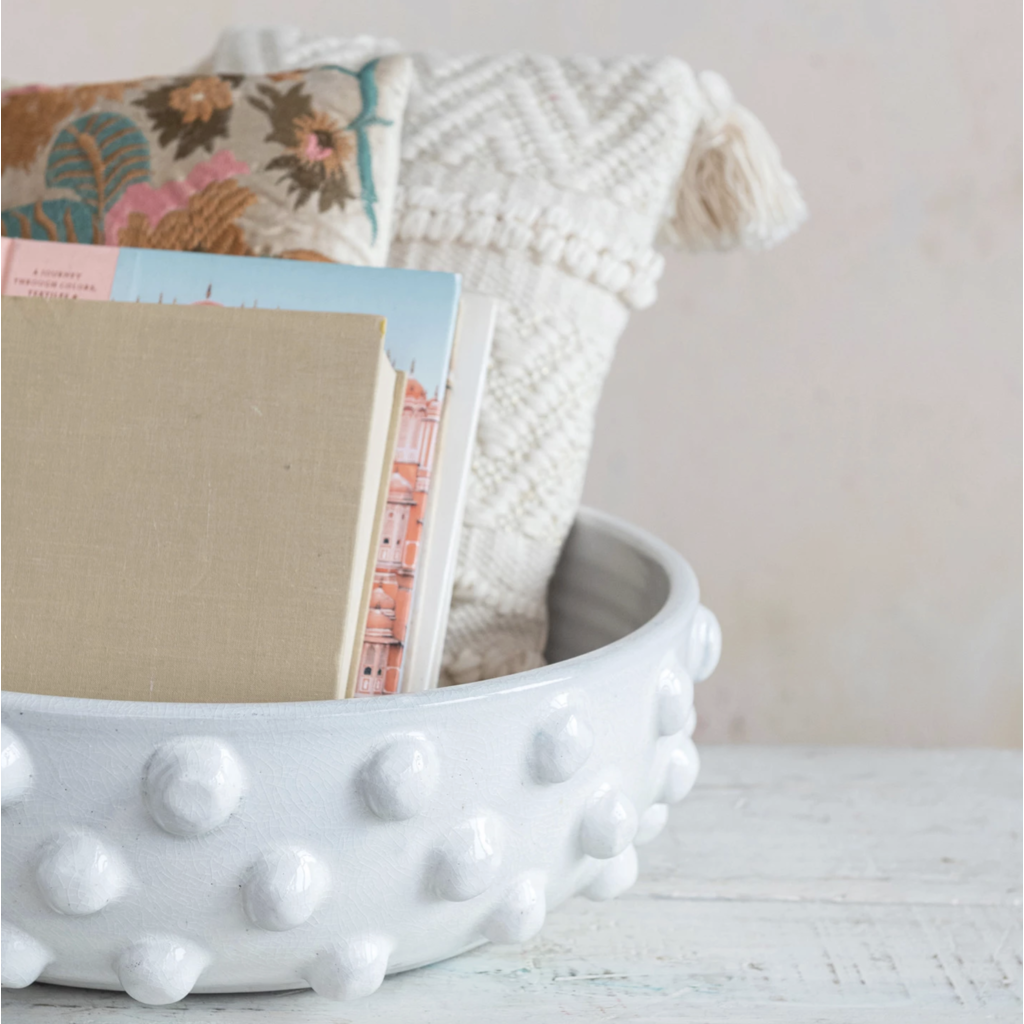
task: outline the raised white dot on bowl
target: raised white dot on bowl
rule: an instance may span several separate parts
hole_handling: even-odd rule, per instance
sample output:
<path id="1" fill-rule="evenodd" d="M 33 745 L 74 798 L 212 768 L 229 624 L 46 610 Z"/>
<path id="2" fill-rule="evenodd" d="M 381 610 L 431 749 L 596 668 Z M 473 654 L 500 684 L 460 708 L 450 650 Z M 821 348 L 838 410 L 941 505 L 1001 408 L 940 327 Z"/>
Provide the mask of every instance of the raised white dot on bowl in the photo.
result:
<path id="1" fill-rule="evenodd" d="M 583 891 L 583 895 L 592 900 L 601 901 L 616 898 L 635 884 L 638 873 L 638 860 L 635 848 L 631 844 L 620 854 L 603 865 L 601 870 Z"/>
<path id="2" fill-rule="evenodd" d="M 541 781 L 549 783 L 561 783 L 572 777 L 588 761 L 593 748 L 594 736 L 585 702 L 581 695 L 562 694 L 553 701 L 550 709 L 544 717 L 534 737 L 532 757 L 534 774 Z"/>
<path id="3" fill-rule="evenodd" d="M 663 803 L 654 803 L 640 817 L 637 831 L 634 841 L 634 845 L 642 845 L 651 841 L 659 835 L 664 828 L 667 821 L 668 811 L 667 805 Z"/>
<path id="4" fill-rule="evenodd" d="M 175 1002 L 183 998 L 192 990 L 200 974 L 210 960 L 208 954 L 188 940 L 172 936 L 148 936 L 134 943 L 120 954 L 115 963 L 115 972 L 124 990 L 139 1002 L 151 1005 L 162 1005 Z"/>
<path id="5" fill-rule="evenodd" d="M 287 847 L 268 852 L 260 856 L 251 868 L 242 888 L 243 907 L 251 923 L 268 930 L 283 931 L 296 927 L 309 919 L 329 887 L 329 874 L 326 865 L 310 851 L 300 847 Z"/>
<path id="6" fill-rule="evenodd" d="M 662 790 L 661 800 L 666 803 L 674 803 L 682 800 L 692 789 L 699 772 L 699 756 L 693 743 L 688 739 L 670 753 L 666 768 Z"/>
<path id="7" fill-rule="evenodd" d="M 211 736 L 186 736 L 161 744 L 154 752 L 145 768 L 144 789 L 145 800 L 151 816 L 165 831 L 182 836 L 193 836 L 205 833 L 225 823 L 238 806 L 245 787 L 245 774 L 237 754 L 224 742 Z"/>
<path id="8" fill-rule="evenodd" d="M 0 983 L 6 988 L 22 988 L 34 983 L 52 958 L 52 954 L 46 947 L 19 928 L 5 920 L 0 925 Z"/>
<path id="9" fill-rule="evenodd" d="M 612 858 L 622 852 L 632 841 L 636 833 L 638 821 L 635 807 L 626 795 L 608 784 L 603 784 L 588 799 L 581 827 L 580 837 L 583 850 L 587 855 L 602 859 Z"/>
<path id="10" fill-rule="evenodd" d="M 695 682 L 702 682 L 712 674 L 717 666 L 721 655 L 722 645 L 722 634 L 720 625 L 714 613 L 704 605 L 700 605 L 694 615 L 686 647 L 686 665 L 690 675 Z"/>
<path id="11" fill-rule="evenodd" d="M 546 901 L 542 877 L 526 874 L 518 878 L 509 888 L 485 921 L 482 930 L 485 937 L 493 943 L 501 944 L 521 943 L 534 936 L 543 926 L 546 914 Z"/>
<path id="12" fill-rule="evenodd" d="M 693 681 L 685 670 L 680 666 L 664 669 L 660 672 L 658 682 L 658 731 L 663 736 L 672 736 L 684 730 L 693 702 Z"/>
<path id="13" fill-rule="evenodd" d="M 502 838 L 500 825 L 493 815 L 482 814 L 462 821 L 450 830 L 438 849 L 433 862 L 433 890 L 442 898 L 452 901 L 463 901 L 479 895 L 491 886 L 497 877 L 502 857 Z"/>
<path id="14" fill-rule="evenodd" d="M 389 941 L 381 938 L 369 937 L 332 945 L 318 952 L 306 970 L 305 977 L 317 994 L 330 1000 L 345 1001 L 363 998 L 370 995 L 379 988 L 386 974 L 391 945 Z"/>
<path id="15" fill-rule="evenodd" d="M 32 784 L 33 770 L 31 760 L 23 743 L 16 733 L 5 724 L 0 729 L 0 806 L 5 807 L 22 799 L 26 795 Z"/>
<path id="16" fill-rule="evenodd" d="M 438 775 L 437 755 L 432 745 L 421 736 L 405 736 L 394 739 L 373 755 L 361 773 L 360 784 L 365 802 L 378 817 L 388 820 L 406 820 L 426 810 L 437 783 Z"/>
<path id="17" fill-rule="evenodd" d="M 120 859 L 100 838 L 88 831 L 70 831 L 44 846 L 37 864 L 36 875 L 37 883 L 46 902 L 59 913 L 70 915 L 86 915 L 98 912 L 119 896 L 124 889 L 126 878 Z"/>

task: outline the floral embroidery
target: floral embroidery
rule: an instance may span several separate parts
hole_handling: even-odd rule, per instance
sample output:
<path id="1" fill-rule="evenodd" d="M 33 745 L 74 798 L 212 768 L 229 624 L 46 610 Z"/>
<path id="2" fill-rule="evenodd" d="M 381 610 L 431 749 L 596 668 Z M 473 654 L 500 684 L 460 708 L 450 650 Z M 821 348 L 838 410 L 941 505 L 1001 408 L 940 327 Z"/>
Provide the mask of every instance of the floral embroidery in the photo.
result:
<path id="1" fill-rule="evenodd" d="M 232 180 L 214 183 L 189 198 L 185 208 L 170 211 L 153 228 L 143 213 L 129 212 L 126 225 L 119 233 L 118 244 L 138 248 L 166 249 L 235 255 L 252 255 L 244 231 L 235 221 L 257 198 L 254 193 Z"/>
<path id="2" fill-rule="evenodd" d="M 96 221 L 90 208 L 79 200 L 56 199 L 27 204 L 4 211 L 0 220 L 0 235 L 54 241 L 80 242 L 85 244 L 103 242 L 100 238 L 95 237 Z"/>
<path id="3" fill-rule="evenodd" d="M 143 248 L 175 249 L 243 255 L 251 252 L 243 230 L 235 221 L 258 199 L 254 192 L 240 185 L 235 179 L 249 173 L 249 166 L 239 160 L 228 150 L 221 150 L 211 159 L 195 166 L 184 180 L 169 182 L 157 189 L 148 184 L 132 185 L 111 209 L 104 224 L 107 243 Z"/>
<path id="4" fill-rule="evenodd" d="M 171 248 L 327 261 L 352 250 L 333 244 L 332 236 L 350 233 L 378 242 L 377 205 L 370 137 L 379 144 L 372 127 L 394 123 L 378 116 L 377 61 L 357 72 L 338 67 L 286 72 L 253 79 L 237 75 L 203 74 L 59 88 L 36 86 L 3 91 L 0 124 L 5 196 L 11 204 L 0 212 L 0 229 L 4 235 L 97 244 Z M 388 140 L 384 152 L 395 154 L 397 140 Z M 407 69 L 401 64 L 402 95 Z M 234 154 L 249 154 L 245 164 Z"/>
<path id="5" fill-rule="evenodd" d="M 216 110 L 225 110 L 231 107 L 233 102 L 232 92 L 229 84 L 218 77 L 211 76 L 195 79 L 187 85 L 171 91 L 168 101 L 169 106 L 181 113 L 183 122 L 189 124 L 196 120 L 208 122 Z"/>
<path id="6" fill-rule="evenodd" d="M 124 93 L 133 83 L 123 82 L 61 88 L 35 87 L 8 90 L 3 93 L 0 127 L 0 167 L 4 172 L 9 167 L 27 170 L 47 143 L 51 140 L 58 124 L 69 116 L 89 109 L 102 100 L 121 101 Z"/>
<path id="7" fill-rule="evenodd" d="M 318 164 L 322 165 L 323 171 L 326 175 L 335 175 L 341 170 L 343 161 L 350 156 L 353 148 L 351 140 L 342 134 L 335 121 L 324 113 L 317 113 L 311 116 L 299 118 L 296 124 L 296 144 L 293 150 L 300 162 L 311 168 Z"/>
<path id="8" fill-rule="evenodd" d="M 366 64 L 359 72 L 353 72 L 340 66 L 330 67 L 325 66 L 324 70 L 333 70 L 356 78 L 359 84 L 362 103 L 362 109 L 355 119 L 346 127 L 355 134 L 357 143 L 357 162 L 364 210 L 371 225 L 371 238 L 376 241 L 378 228 L 375 209 L 378 198 L 374 183 L 372 165 L 372 150 L 366 130 L 372 126 L 391 127 L 394 121 L 378 117 L 377 112 L 379 93 L 376 79 L 377 59 Z"/>
<path id="9" fill-rule="evenodd" d="M 311 97 L 303 91 L 303 85 L 300 81 L 284 92 L 269 85 L 259 85 L 258 90 L 262 98 L 249 97 L 250 104 L 267 115 L 272 129 L 265 139 L 283 146 L 288 151 L 268 161 L 266 170 L 284 170 L 279 182 L 288 181 L 287 195 L 297 194 L 294 204 L 296 211 L 305 205 L 314 194 L 318 196 L 318 208 L 323 213 L 335 205 L 343 210 L 348 199 L 355 198 L 349 187 L 344 165 L 353 152 L 353 143 L 336 121 L 327 114 L 313 108 Z"/>
<path id="10" fill-rule="evenodd" d="M 367 131 L 370 126 L 391 126 L 393 122 L 376 115 L 379 96 L 376 80 L 377 61 L 373 60 L 356 73 L 339 66 L 327 66 L 320 69 L 350 76 L 358 80 L 362 104 L 360 112 L 350 123 L 342 127 L 327 115 L 314 110 L 311 98 L 303 92 L 301 81 L 282 93 L 268 84 L 257 87 L 263 99 L 250 98 L 249 103 L 269 116 L 272 128 L 265 140 L 283 145 L 289 151 L 271 160 L 265 167 L 286 171 L 280 181 L 289 180 L 288 194 L 298 193 L 294 209 L 299 209 L 314 194 L 319 194 L 318 209 L 325 213 L 334 204 L 343 210 L 348 199 L 353 198 L 343 166 L 353 147 L 348 134 L 354 137 L 361 198 L 375 242 L 378 228 L 375 209 L 378 198 L 373 180 L 372 153 Z"/>
<path id="11" fill-rule="evenodd" d="M 45 185 L 49 188 L 74 193 L 78 199 L 59 198 L 46 200 L 4 211 L 3 226 L 6 233 L 49 240 L 101 243 L 105 241 L 102 225 L 105 216 L 131 186 L 148 180 L 150 173 L 149 145 L 137 126 L 129 119 L 119 114 L 100 112 L 86 115 L 69 124 L 58 133 L 48 157 L 45 170 Z"/>
<path id="12" fill-rule="evenodd" d="M 201 147 L 211 154 L 216 138 L 227 138 L 233 101 L 232 88 L 240 83 L 241 76 L 224 75 L 174 79 L 149 91 L 133 103 L 145 110 L 149 117 L 153 128 L 159 132 L 158 141 L 163 148 L 176 141 L 175 159 L 184 159 Z"/>
<path id="13" fill-rule="evenodd" d="M 324 262 L 330 263 L 337 262 L 316 250 L 306 249 L 289 249 L 276 254 L 278 258 L 315 262 Z"/>

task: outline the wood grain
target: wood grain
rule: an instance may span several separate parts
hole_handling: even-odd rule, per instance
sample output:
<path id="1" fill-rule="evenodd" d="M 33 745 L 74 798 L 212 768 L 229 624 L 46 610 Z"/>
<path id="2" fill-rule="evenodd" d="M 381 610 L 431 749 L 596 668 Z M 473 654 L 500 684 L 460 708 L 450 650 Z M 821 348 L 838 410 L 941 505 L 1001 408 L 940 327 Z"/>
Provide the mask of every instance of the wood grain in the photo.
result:
<path id="1" fill-rule="evenodd" d="M 390 978 L 373 998 L 358 1004 L 331 1004 L 310 993 L 193 997 L 168 1008 L 143 1008 L 120 995 L 39 985 L 3 994 L 7 1024 L 117 1024 L 130 1021 L 312 1024 L 378 1022 L 477 1022 L 546 1024 L 554 1021 L 681 1022 L 891 1022 L 1020 1021 L 1021 1011 L 1021 759 L 1019 753 L 990 751 L 947 752 L 746 747 L 705 749 L 702 779 L 690 797 L 672 813 L 665 834 L 641 852 L 641 878 L 631 893 L 608 905 L 575 900 L 551 916 L 539 938 L 524 947 L 487 947 L 449 961 Z"/>

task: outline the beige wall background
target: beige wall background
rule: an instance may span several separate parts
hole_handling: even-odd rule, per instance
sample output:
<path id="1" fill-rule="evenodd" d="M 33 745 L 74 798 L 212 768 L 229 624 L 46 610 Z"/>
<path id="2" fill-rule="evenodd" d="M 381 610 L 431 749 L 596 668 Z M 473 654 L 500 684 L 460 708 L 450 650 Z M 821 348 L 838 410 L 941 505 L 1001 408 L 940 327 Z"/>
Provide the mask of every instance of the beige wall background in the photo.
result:
<path id="1" fill-rule="evenodd" d="M 634 318 L 621 344 L 599 415 L 585 500 L 654 530 L 689 556 L 726 633 L 722 666 L 697 695 L 704 740 L 1009 745 L 1021 743 L 1021 6 L 1018 0 L 881 0 L 734 2 L 715 0 L 291 0 L 287 3 L 184 0 L 161 4 L 124 0 L 3 0 L 2 64 L 5 79 L 59 82 L 177 71 L 196 62 L 228 23 L 292 23 L 336 33 L 393 35 L 411 48 L 670 53 L 721 72 L 770 129 L 806 193 L 813 219 L 793 240 L 771 254 L 670 255 L 658 306 Z"/>

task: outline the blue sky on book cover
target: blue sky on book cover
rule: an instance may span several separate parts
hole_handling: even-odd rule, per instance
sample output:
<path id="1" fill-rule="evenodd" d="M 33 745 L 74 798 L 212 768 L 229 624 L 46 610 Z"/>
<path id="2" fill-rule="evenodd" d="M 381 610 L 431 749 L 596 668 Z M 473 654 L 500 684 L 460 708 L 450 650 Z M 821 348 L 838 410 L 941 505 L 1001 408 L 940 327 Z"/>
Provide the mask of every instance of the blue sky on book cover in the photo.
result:
<path id="1" fill-rule="evenodd" d="M 387 318 L 385 346 L 395 368 L 413 375 L 428 393 L 443 397 L 461 285 L 458 276 L 434 272 L 206 254 L 185 254 L 171 251 L 121 249 L 110 298 L 115 301 L 137 301 L 188 304 L 209 300 L 225 306 L 373 314 Z"/>

